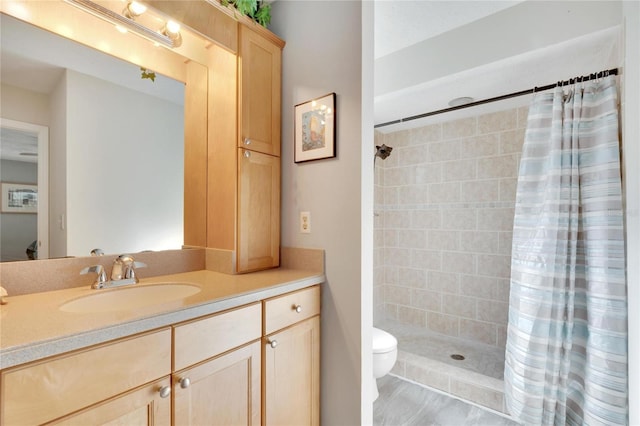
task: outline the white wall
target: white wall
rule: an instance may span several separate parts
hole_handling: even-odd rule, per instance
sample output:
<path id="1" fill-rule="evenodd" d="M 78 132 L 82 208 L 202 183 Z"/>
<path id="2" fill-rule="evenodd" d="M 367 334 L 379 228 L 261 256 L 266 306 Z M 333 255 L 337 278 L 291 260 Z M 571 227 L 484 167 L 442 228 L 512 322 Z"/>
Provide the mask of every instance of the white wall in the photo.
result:
<path id="1" fill-rule="evenodd" d="M 372 172 L 373 136 L 369 142 L 371 158 L 363 158 L 363 75 L 363 45 L 361 41 L 362 3 L 358 1 L 281 1 L 272 3 L 272 31 L 288 42 L 283 52 L 282 153 L 282 245 L 325 249 L 327 283 L 323 286 L 321 336 L 321 420 L 324 425 L 356 425 L 370 422 L 363 413 L 371 410 L 371 403 L 362 403 L 361 390 L 362 375 L 371 375 L 371 370 L 363 372 L 362 351 L 363 328 L 370 326 L 372 305 L 369 289 L 362 289 L 372 284 L 362 282 L 361 265 L 362 253 L 373 249 L 362 246 L 362 241 L 368 242 L 369 238 L 363 236 L 363 221 L 361 215 L 361 204 L 369 204 L 371 195 L 363 195 L 362 188 L 373 189 Z M 293 105 L 331 92 L 337 93 L 337 158 L 298 164 L 293 164 Z M 299 234 L 298 229 L 299 211 L 310 211 L 312 234 Z M 367 173 L 361 168 L 368 163 Z"/>
<path id="2" fill-rule="evenodd" d="M 184 127 L 182 106 L 144 94 L 83 74 L 67 70 L 66 160 L 67 164 L 67 255 L 88 255 L 93 248 L 100 247 L 107 253 L 133 252 L 151 249 L 158 250 L 180 248 L 183 243 L 183 175 L 184 171 L 183 142 Z"/>
<path id="3" fill-rule="evenodd" d="M 0 87 L 0 113 L 3 118 L 46 126 L 48 126 L 50 121 L 49 115 L 48 98 L 46 94 L 39 93 L 9 85 L 3 84 Z"/>

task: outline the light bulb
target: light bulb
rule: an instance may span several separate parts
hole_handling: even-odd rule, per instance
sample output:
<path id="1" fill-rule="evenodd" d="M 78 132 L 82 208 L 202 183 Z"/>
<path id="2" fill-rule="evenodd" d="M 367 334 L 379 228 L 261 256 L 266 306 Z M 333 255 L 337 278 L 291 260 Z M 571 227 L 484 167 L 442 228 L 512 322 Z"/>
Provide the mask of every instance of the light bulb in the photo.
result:
<path id="1" fill-rule="evenodd" d="M 128 3 L 122 13 L 126 17 L 130 19 L 134 19 L 144 13 L 148 8 L 144 5 L 136 1 L 133 1 Z"/>
<path id="2" fill-rule="evenodd" d="M 169 20 L 166 24 L 166 30 L 171 33 L 175 33 L 173 34 L 179 33 L 180 29 L 180 25 L 174 21 Z"/>

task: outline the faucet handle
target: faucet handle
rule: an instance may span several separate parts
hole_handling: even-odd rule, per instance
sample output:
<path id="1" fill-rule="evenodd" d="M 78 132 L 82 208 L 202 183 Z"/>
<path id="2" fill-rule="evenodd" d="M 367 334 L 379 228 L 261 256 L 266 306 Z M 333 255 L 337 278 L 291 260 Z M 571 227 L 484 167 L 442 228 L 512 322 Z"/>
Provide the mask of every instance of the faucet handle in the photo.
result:
<path id="1" fill-rule="evenodd" d="M 101 265 L 94 265 L 89 267 L 83 268 L 80 272 L 81 275 L 92 273 L 96 273 L 97 275 L 96 279 L 92 285 L 92 288 L 97 289 L 103 288 L 107 281 L 107 276 L 103 266 Z"/>

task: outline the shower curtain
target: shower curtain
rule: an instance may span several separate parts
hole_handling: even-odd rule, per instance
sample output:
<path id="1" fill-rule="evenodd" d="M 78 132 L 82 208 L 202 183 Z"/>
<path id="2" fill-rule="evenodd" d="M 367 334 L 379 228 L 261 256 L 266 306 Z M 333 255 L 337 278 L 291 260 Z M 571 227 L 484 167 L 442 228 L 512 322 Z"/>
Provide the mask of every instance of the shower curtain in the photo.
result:
<path id="1" fill-rule="evenodd" d="M 512 252 L 511 285 L 505 371 L 505 399 L 510 413 L 525 424 L 563 425 L 567 424 L 614 425 L 628 424 L 627 371 L 627 316 L 624 231 L 621 184 L 617 89 L 615 75 L 556 89 L 554 93 L 537 93 L 531 101 L 517 187 Z"/>

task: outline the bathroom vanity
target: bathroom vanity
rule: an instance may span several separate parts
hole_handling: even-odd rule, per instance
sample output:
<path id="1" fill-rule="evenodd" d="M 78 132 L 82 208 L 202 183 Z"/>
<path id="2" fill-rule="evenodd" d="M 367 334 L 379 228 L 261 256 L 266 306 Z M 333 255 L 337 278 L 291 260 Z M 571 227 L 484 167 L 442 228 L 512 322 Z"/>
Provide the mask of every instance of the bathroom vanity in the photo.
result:
<path id="1" fill-rule="evenodd" d="M 53 424 L 153 424 L 157 425 L 184 424 L 319 424 L 319 357 L 320 285 L 324 280 L 322 273 L 281 268 L 244 275 L 230 275 L 204 270 L 151 278 L 130 286 L 107 290 L 94 290 L 84 287 L 11 297 L 0 309 L 2 322 L 0 345 L 0 425 Z M 147 287 L 162 294 L 164 286 L 188 286 L 198 289 L 197 293 L 154 303 L 129 291 Z M 124 309 L 113 303 L 120 297 L 125 305 Z M 109 303 L 102 304 L 97 300 L 110 297 Z"/>

